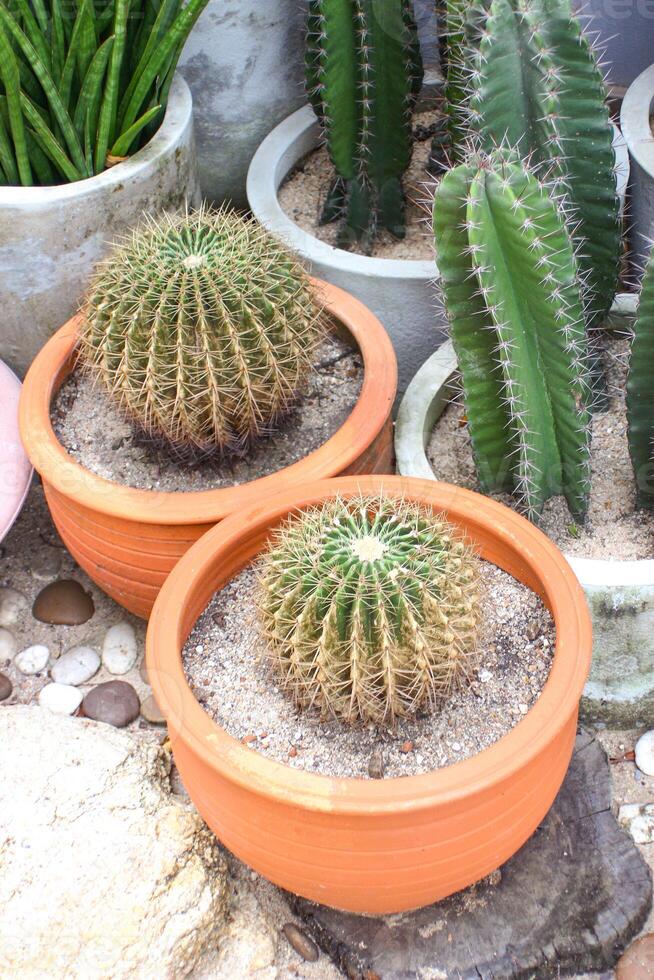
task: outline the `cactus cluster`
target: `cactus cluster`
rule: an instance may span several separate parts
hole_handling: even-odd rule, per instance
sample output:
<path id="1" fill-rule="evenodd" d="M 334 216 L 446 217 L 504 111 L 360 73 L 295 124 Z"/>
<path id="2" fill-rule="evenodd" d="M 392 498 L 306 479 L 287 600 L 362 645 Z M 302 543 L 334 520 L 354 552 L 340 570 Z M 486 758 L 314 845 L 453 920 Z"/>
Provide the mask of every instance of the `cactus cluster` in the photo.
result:
<path id="1" fill-rule="evenodd" d="M 585 287 L 584 297 L 589 327 L 601 322 L 609 310 L 616 291 L 620 253 L 620 209 L 616 189 L 613 131 L 607 105 L 607 90 L 594 53 L 571 10 L 569 0 L 491 0 L 477 47 L 469 57 L 470 81 L 469 126 L 486 151 L 504 143 L 517 149 L 534 167 L 543 166 L 568 215 L 569 229 L 578 251 L 579 272 Z M 479 12 L 485 6 L 477 1 L 471 5 Z M 461 0 L 449 0 L 456 7 Z"/>
<path id="2" fill-rule="evenodd" d="M 266 434 L 297 397 L 307 379 L 322 327 L 322 314 L 316 295 L 302 267 L 263 228 L 226 209 L 200 211 L 145 220 L 97 269 L 81 319 L 79 347 L 82 363 L 144 434 L 184 459 L 243 452 L 256 437 Z"/>
<path id="3" fill-rule="evenodd" d="M 422 82 L 423 72 L 412 0 L 309 0 L 306 54 L 306 84 L 309 97 L 323 128 L 330 156 L 336 175 L 328 194 L 322 217 L 324 223 L 343 218 L 338 240 L 341 247 L 349 247 L 357 241 L 365 251 L 370 249 L 379 228 L 386 229 L 397 237 L 403 237 L 405 204 L 401 178 L 410 163 L 412 144 L 411 116 Z"/>
<path id="4" fill-rule="evenodd" d="M 563 492 L 574 517 L 582 521 L 588 505 L 590 436 L 588 355 L 583 306 L 574 249 L 558 206 L 550 192 L 513 153 L 496 150 L 487 155 L 480 154 L 451 170 L 440 183 L 434 201 L 434 226 L 438 264 L 442 277 L 442 288 L 462 380 L 467 417 L 479 479 L 484 491 L 516 491 L 530 519 L 537 519 L 547 498 Z"/>
<path id="5" fill-rule="evenodd" d="M 633 330 L 626 393 L 629 450 L 637 489 L 637 505 L 654 509 L 654 388 L 652 381 L 654 374 L 654 252 L 649 259 L 642 282 L 638 313 Z"/>
<path id="6" fill-rule="evenodd" d="M 479 618 L 478 560 L 451 525 L 424 507 L 383 495 L 375 497 L 334 498 L 293 518 L 278 530 L 261 562 L 258 605 L 264 633 L 285 687 L 300 707 L 315 706 L 323 713 L 351 723 L 360 720 L 392 724 L 395 719 L 444 697 L 466 678 L 475 662 L 477 625 Z"/>

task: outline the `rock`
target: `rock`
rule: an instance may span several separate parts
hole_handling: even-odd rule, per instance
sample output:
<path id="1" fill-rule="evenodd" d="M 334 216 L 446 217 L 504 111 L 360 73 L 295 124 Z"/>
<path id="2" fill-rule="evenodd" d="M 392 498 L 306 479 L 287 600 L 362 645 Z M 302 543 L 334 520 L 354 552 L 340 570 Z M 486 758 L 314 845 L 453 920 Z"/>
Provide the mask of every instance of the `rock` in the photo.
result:
<path id="1" fill-rule="evenodd" d="M 168 759 L 158 744 L 83 719 L 54 716 L 33 707 L 10 706 L 0 711 L 0 838 L 3 842 L 0 881 L 0 965 L 0 974 L 18 977 L 65 977 L 70 980 L 101 976 L 107 980 L 129 980 L 136 977 L 184 977 L 193 971 L 205 949 L 219 942 L 227 904 L 226 868 L 217 842 L 194 809 L 171 797 L 168 787 Z"/>
<path id="2" fill-rule="evenodd" d="M 650 933 L 636 940 L 623 955 L 617 964 L 616 973 L 616 980 L 651 980 L 654 976 L 654 934 Z"/>
<path id="3" fill-rule="evenodd" d="M 370 778 L 375 779 L 383 779 L 385 768 L 383 751 L 380 747 L 376 747 L 371 754 L 368 769 Z"/>
<path id="4" fill-rule="evenodd" d="M 41 689 L 38 698 L 39 705 L 55 714 L 62 715 L 72 715 L 78 710 L 83 698 L 83 694 L 77 687 L 61 683 L 50 683 Z"/>
<path id="5" fill-rule="evenodd" d="M 10 627 L 18 623 L 22 616 L 26 613 L 29 608 L 29 604 L 27 599 L 23 594 L 12 588 L 8 587 L 4 587 L 0 589 L 0 626 L 5 627 Z"/>
<path id="6" fill-rule="evenodd" d="M 59 684 L 78 686 L 84 684 L 96 674 L 100 666 L 100 655 L 90 647 L 80 646 L 71 649 L 62 655 L 53 665 L 50 672 L 52 679 Z"/>
<path id="7" fill-rule="evenodd" d="M 654 843 L 654 803 L 646 803 L 644 804 L 627 804 L 620 807 L 618 817 L 620 825 L 627 829 L 637 844 Z"/>
<path id="8" fill-rule="evenodd" d="M 50 584 L 42 589 L 35 601 L 32 610 L 33 616 L 39 621 L 54 625 L 80 625 L 88 621 L 94 614 L 94 604 L 91 596 L 77 581 L 70 579 L 63 579 Z"/>
<path id="9" fill-rule="evenodd" d="M 109 628 L 105 636 L 103 644 L 102 659 L 103 665 L 111 674 L 120 675 L 126 674 L 135 664 L 138 652 L 136 636 L 133 628 L 129 622 L 122 621 Z"/>
<path id="10" fill-rule="evenodd" d="M 244 891 L 239 894 L 238 915 L 230 921 L 219 943 L 216 969 L 210 973 L 210 978 L 223 978 L 231 980 L 260 980 L 274 980 L 278 975 L 275 964 L 278 941 L 278 933 L 267 920 L 254 896 L 250 892 Z"/>
<path id="11" fill-rule="evenodd" d="M 49 660 L 50 652 L 48 646 L 38 644 L 29 647 L 17 654 L 14 661 L 14 665 L 25 675 L 33 675 L 38 673 L 45 669 Z"/>
<path id="12" fill-rule="evenodd" d="M 10 679 L 4 674 L 0 672 L 0 702 L 4 701 L 9 698 L 13 690 L 13 685 Z"/>
<path id="13" fill-rule="evenodd" d="M 32 576 L 38 580 L 45 581 L 50 581 L 58 575 L 61 569 L 62 560 L 61 551 L 45 544 L 36 554 L 31 557 L 29 566 Z"/>
<path id="14" fill-rule="evenodd" d="M 110 681 L 98 685 L 86 694 L 82 703 L 82 712 L 88 718 L 108 724 L 118 728 L 125 727 L 138 717 L 140 709 L 140 701 L 137 693 L 131 684 L 123 681 Z"/>
<path id="15" fill-rule="evenodd" d="M 141 705 L 141 715 L 149 722 L 153 724 L 166 724 L 166 720 L 152 694 L 145 699 Z"/>
<path id="16" fill-rule="evenodd" d="M 646 733 L 639 738 L 635 746 L 635 761 L 638 768 L 647 775 L 654 776 L 654 729 Z"/>
<path id="17" fill-rule="evenodd" d="M 0 664 L 5 664 L 10 662 L 14 657 L 17 651 L 17 642 L 11 631 L 3 627 L 0 627 Z"/>
<path id="18" fill-rule="evenodd" d="M 621 951 L 643 927 L 651 906 L 652 884 L 649 869 L 631 838 L 621 829 L 611 810 L 611 775 L 606 757 L 597 740 L 584 733 L 578 736 L 571 765 L 559 795 L 536 833 L 501 870 L 482 882 L 429 907 L 397 916 L 360 916 L 336 911 L 299 898 L 289 898 L 292 909 L 314 939 L 347 976 L 358 979 L 375 975 L 387 980 L 415 980 L 419 977 L 469 977 L 513 980 L 517 977 L 567 976 L 612 970 Z"/>
<path id="19" fill-rule="evenodd" d="M 318 960 L 319 956 L 319 951 L 317 946 L 312 939 L 308 937 L 306 933 L 293 923 L 289 922 L 283 926 L 283 931 L 290 944 L 305 961 L 314 962 Z"/>

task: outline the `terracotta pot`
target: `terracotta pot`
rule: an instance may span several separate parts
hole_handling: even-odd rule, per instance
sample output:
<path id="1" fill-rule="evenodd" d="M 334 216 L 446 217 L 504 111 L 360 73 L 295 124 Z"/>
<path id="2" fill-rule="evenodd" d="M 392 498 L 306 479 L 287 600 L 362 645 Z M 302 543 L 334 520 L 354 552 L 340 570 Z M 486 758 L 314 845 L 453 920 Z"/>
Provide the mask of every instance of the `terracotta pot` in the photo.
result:
<path id="1" fill-rule="evenodd" d="M 278 885 L 317 902 L 360 913 L 391 913 L 427 905 L 475 882 L 501 865 L 528 839 L 544 817 L 557 794 L 570 761 L 576 731 L 578 704 L 589 668 L 592 638 L 589 615 L 583 592 L 563 556 L 544 534 L 511 510 L 480 495 L 441 483 L 397 477 L 350 477 L 310 483 L 255 505 L 221 523 L 193 546 L 165 583 L 152 613 L 147 636 L 147 664 L 154 694 L 167 720 L 176 762 L 189 794 L 208 825 L 236 856 Z M 289 514 L 337 494 L 376 493 L 381 490 L 431 506 L 462 528 L 481 555 L 524 582 L 541 596 L 554 617 L 557 637 L 552 670 L 540 698 L 524 718 L 503 739 L 468 760 L 423 775 L 381 780 L 334 778 L 299 771 L 269 759 L 234 739 L 212 721 L 193 696 L 184 676 L 180 650 L 209 599 L 262 550 L 272 530 Z"/>
<path id="2" fill-rule="evenodd" d="M 146 618 L 167 575 L 193 542 L 226 516 L 290 486 L 345 473 L 392 473 L 393 460 L 391 411 L 396 391 L 397 373 L 392 344 L 378 320 L 366 307 L 339 288 L 314 280 L 332 317 L 358 345 L 363 358 L 364 378 L 359 400 L 341 428 L 316 451 L 280 471 L 239 486 L 196 492 L 158 492 L 131 488 L 96 476 L 73 460 L 55 436 L 50 419 L 51 400 L 74 366 L 78 318 L 74 318 L 58 331 L 37 356 L 25 380 L 20 406 L 21 437 L 32 463 L 41 476 L 52 517 L 65 544 L 78 563 L 107 594 L 136 615 Z"/>

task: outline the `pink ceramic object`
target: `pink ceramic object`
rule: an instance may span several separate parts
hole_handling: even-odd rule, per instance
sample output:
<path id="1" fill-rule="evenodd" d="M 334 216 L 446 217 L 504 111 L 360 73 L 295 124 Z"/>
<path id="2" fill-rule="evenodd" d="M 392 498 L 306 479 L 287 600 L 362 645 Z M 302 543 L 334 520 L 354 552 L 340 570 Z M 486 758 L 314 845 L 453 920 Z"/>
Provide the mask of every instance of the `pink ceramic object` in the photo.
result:
<path id="1" fill-rule="evenodd" d="M 0 361 L 0 542 L 4 538 L 18 515 L 28 492 L 33 471 L 25 453 L 20 439 L 18 425 L 18 407 L 21 385 L 18 379 L 6 364 Z"/>

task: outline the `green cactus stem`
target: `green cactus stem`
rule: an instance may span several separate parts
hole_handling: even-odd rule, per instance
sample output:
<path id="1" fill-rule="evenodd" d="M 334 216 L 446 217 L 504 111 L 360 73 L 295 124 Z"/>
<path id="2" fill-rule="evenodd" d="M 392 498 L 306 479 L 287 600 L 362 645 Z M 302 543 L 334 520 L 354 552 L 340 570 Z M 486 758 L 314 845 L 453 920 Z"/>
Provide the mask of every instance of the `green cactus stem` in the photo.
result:
<path id="1" fill-rule="evenodd" d="M 654 256 L 650 255 L 642 283 L 638 313 L 634 327 L 626 392 L 629 450 L 637 488 L 637 505 L 652 509 L 654 505 L 654 292 Z"/>
<path id="2" fill-rule="evenodd" d="M 583 520 L 588 505 L 590 436 L 588 362 L 582 302 L 573 247 L 560 211 L 548 189 L 512 154 L 494 150 L 490 155 L 478 155 L 447 173 L 437 190 L 434 205 L 434 225 L 438 263 L 453 342 L 458 357 L 469 428 L 480 483 L 486 491 L 516 491 L 530 519 L 537 519 L 547 498 L 563 492 L 575 519 Z"/>
<path id="3" fill-rule="evenodd" d="M 82 364 L 149 439 L 163 442 L 181 459 L 244 452 L 254 439 L 266 434 L 297 397 L 306 382 L 321 331 L 321 309 L 305 272 L 288 252 L 260 226 L 229 211 L 202 209 L 194 213 L 146 220 L 99 265 L 84 308 L 79 342 Z"/>
<path id="4" fill-rule="evenodd" d="M 307 25 L 306 82 L 310 100 L 323 127 L 331 160 L 336 173 L 323 210 L 322 222 L 343 218 L 338 245 L 346 248 L 358 242 L 365 251 L 370 250 L 378 229 L 384 228 L 397 237 L 403 237 L 405 204 L 401 178 L 410 162 L 412 143 L 411 116 L 422 82 L 422 66 L 411 0 L 388 0 L 382 4 L 373 0 L 310 0 Z"/>
<path id="5" fill-rule="evenodd" d="M 381 497 L 334 498 L 291 519 L 277 532 L 261 562 L 259 606 L 261 625 L 284 685 L 300 707 L 316 706 L 324 716 L 334 716 L 350 723 L 360 720 L 389 724 L 425 704 L 434 706 L 467 678 L 475 665 L 477 626 L 479 621 L 478 560 L 456 530 L 430 510 L 398 499 Z"/>

